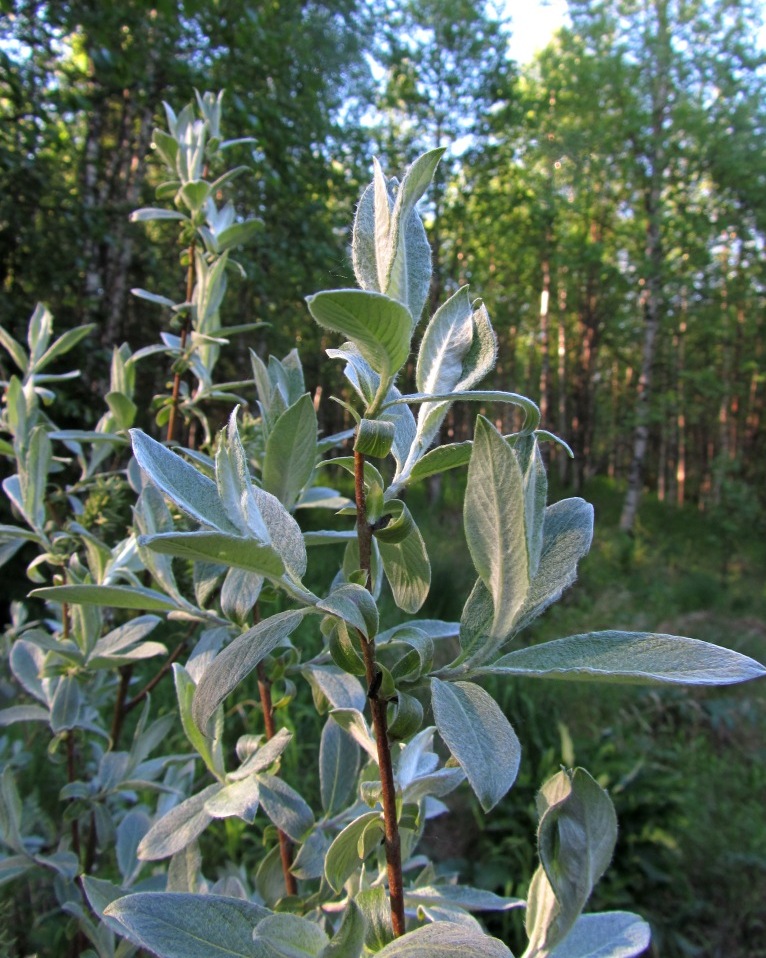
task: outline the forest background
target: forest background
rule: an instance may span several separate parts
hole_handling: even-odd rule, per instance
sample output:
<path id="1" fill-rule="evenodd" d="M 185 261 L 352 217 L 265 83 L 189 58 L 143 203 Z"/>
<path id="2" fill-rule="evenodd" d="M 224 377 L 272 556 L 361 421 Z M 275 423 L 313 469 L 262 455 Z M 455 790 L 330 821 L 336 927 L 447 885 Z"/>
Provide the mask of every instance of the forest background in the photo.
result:
<path id="1" fill-rule="evenodd" d="M 134 208 L 152 203 L 160 178 L 149 147 L 160 101 L 180 105 L 197 90 L 226 89 L 228 135 L 255 138 L 231 149 L 255 173 L 235 180 L 237 209 L 259 217 L 260 226 L 240 258 L 247 276 L 233 282 L 229 322 L 268 321 L 257 342 L 235 337 L 223 360 L 230 379 L 249 366 L 248 345 L 280 355 L 298 344 L 312 390 L 342 395 L 338 369 L 324 360 L 322 333 L 309 319 L 303 297 L 318 289 L 353 285 L 346 226 L 375 154 L 388 171 L 401 170 L 422 149 L 449 147 L 424 211 L 435 260 L 434 304 L 451 291 L 446 276 L 484 298 L 500 340 L 502 361 L 487 384 L 539 397 L 544 425 L 570 442 L 576 458 L 549 447 L 560 489 L 587 490 L 597 507 L 597 544 L 576 594 L 543 628 L 597 629 L 603 616 L 625 628 L 641 628 L 647 610 L 670 631 L 696 634 L 763 657 L 766 611 L 763 581 L 765 516 L 766 55 L 759 43 L 761 4 L 747 0 L 571 0 L 567 25 L 526 65 L 509 57 L 510 26 L 493 6 L 473 0 L 339 0 L 54 2 L 2 0 L 0 28 L 0 323 L 20 341 L 37 300 L 51 308 L 58 332 L 89 321 L 98 328 L 79 355 L 82 376 L 64 420 L 94 423 L 112 346 L 126 340 L 133 349 L 157 339 L 158 306 L 130 295 L 131 288 L 173 289 L 181 277 L 173 225 L 129 223 Z M 603 727 L 598 704 L 570 692 L 566 726 L 557 722 L 557 704 L 540 693 L 506 703 L 537 734 L 539 767 L 585 760 L 622 798 L 622 867 L 602 895 L 612 905 L 630 903 L 652 913 L 662 954 L 716 954 L 716 934 L 752 957 L 764 936 L 761 893 L 766 883 L 766 822 L 763 810 L 763 692 L 621 696 L 623 723 Z M 500 885 L 517 850 L 518 820 L 491 822 L 481 868 Z M 139 372 L 139 408 L 166 389 L 169 370 L 144 363 Z M 447 585 L 462 573 L 443 558 L 440 616 L 453 618 Z M 471 425 L 456 409 L 444 425 L 443 440 L 466 439 Z M 697 816 L 683 837 L 691 805 L 709 807 L 722 850 Z M 451 521 L 450 479 L 434 495 L 436 521 Z M 323 403 L 326 433 L 345 428 L 343 408 Z M 518 802 L 529 803 L 543 772 L 531 768 Z M 641 761 L 621 759 L 620 741 L 627 735 Z M 679 743 L 678 716 L 697 733 Z M 470 846 L 451 841 L 447 853 L 459 856 Z M 29 588 L 23 577 L 9 588 L 21 597 Z"/>

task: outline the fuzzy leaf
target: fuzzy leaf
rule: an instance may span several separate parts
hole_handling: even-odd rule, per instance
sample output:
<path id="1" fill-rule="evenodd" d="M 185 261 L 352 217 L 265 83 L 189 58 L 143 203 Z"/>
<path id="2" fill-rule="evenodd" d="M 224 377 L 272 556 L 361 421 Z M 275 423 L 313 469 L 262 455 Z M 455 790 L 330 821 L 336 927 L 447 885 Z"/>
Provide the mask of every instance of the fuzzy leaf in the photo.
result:
<path id="1" fill-rule="evenodd" d="M 353 794 L 356 784 L 360 761 L 359 747 L 353 740 L 330 716 L 322 731 L 319 756 L 320 791 L 323 810 L 329 815 L 335 814 L 343 809 Z"/>
<path id="2" fill-rule="evenodd" d="M 299 793 L 277 777 L 261 773 L 258 777 L 260 792 L 260 801 L 264 811 L 274 824 L 295 841 L 301 841 L 314 824 L 314 818 L 311 809 Z"/>
<path id="3" fill-rule="evenodd" d="M 336 836 L 329 849 L 325 861 L 325 876 L 328 882 L 337 893 L 341 890 L 345 882 L 361 864 L 361 859 L 359 851 L 359 844 L 369 825 L 379 830 L 379 838 L 383 836 L 384 826 L 381 811 L 371 811 L 363 814 L 348 825 Z"/>
<path id="4" fill-rule="evenodd" d="M 339 929 L 321 953 L 320 958 L 360 958 L 365 939 L 366 923 L 364 916 L 353 898 L 349 898 Z"/>
<path id="5" fill-rule="evenodd" d="M 215 783 L 177 805 L 155 822 L 143 838 L 138 847 L 138 857 L 145 861 L 154 861 L 169 857 L 178 852 L 197 838 L 211 822 L 212 817 L 205 809 L 206 803 L 222 789 L 222 785 Z"/>
<path id="6" fill-rule="evenodd" d="M 130 430 L 136 460 L 154 484 L 191 517 L 203 524 L 235 536 L 240 532 L 227 516 L 214 482 L 160 443 L 138 430 Z"/>
<path id="7" fill-rule="evenodd" d="M 178 604 L 159 592 L 138 586 L 75 585 L 40 588 L 32 591 L 30 597 L 60 603 L 93 605 L 124 609 L 132 609 L 148 611 L 172 611 L 178 609 Z"/>
<path id="8" fill-rule="evenodd" d="M 638 916 L 625 912 L 605 912 L 581 915 L 565 939 L 550 952 L 550 958 L 634 958 L 643 954 L 649 946 L 651 938 L 650 926 Z"/>
<path id="9" fill-rule="evenodd" d="M 430 586 L 431 576 L 430 564 L 423 539 L 418 528 L 414 525 L 407 537 L 397 543 L 377 541 L 385 575 L 391 587 L 395 603 L 401 609 L 413 615 L 419 610 L 427 597 Z"/>
<path id="10" fill-rule="evenodd" d="M 447 921 L 433 923 L 414 930 L 393 941 L 377 953 L 377 958 L 513 958 L 512 954 L 502 942 L 486 935 L 472 927 Z"/>
<path id="11" fill-rule="evenodd" d="M 522 475 L 516 455 L 496 429 L 483 417 L 478 417 L 464 505 L 464 519 L 467 544 L 477 571 L 493 598 L 494 613 L 491 631 L 492 638 L 501 639 L 510 633 L 517 615 L 524 602 L 529 584 L 527 548 L 524 525 L 525 506 Z"/>
<path id="12" fill-rule="evenodd" d="M 725 685 L 746 681 L 766 675 L 766 668 L 755 660 L 738 652 L 695 639 L 671 635 L 637 632 L 604 631 L 571 636 L 514 651 L 502 657 L 493 665 L 477 670 L 484 673 L 520 675 L 539 678 L 612 682 L 645 685 L 671 684 L 680 685 Z"/>
<path id="13" fill-rule="evenodd" d="M 434 718 L 440 735 L 462 767 L 484 810 L 489 811 L 504 796 L 515 780 L 521 756 L 521 746 L 513 729 L 495 701 L 487 692 L 472 683 L 462 682 L 449 683 L 433 678 L 431 684 Z"/>
<path id="14" fill-rule="evenodd" d="M 131 939 L 161 958 L 267 958 L 268 953 L 253 940 L 253 929 L 271 913 L 260 905 L 241 899 L 208 894 L 204 895 L 165 892 L 161 894 L 143 892 L 117 899 L 104 909 L 105 915 L 120 922 Z"/>
<path id="15" fill-rule="evenodd" d="M 317 430 L 317 417 L 311 397 L 306 393 L 277 419 L 268 436 L 263 464 L 263 488 L 278 498 L 288 511 L 292 510 L 301 492 L 310 480 L 316 460 Z"/>
<path id="16" fill-rule="evenodd" d="M 284 572 L 284 565 L 280 556 L 274 547 L 262 544 L 251 538 L 223 533 L 201 531 L 186 533 L 182 532 L 164 533 L 139 537 L 139 544 L 161 554 L 198 561 L 209 562 L 225 565 L 272 578 L 279 578 Z"/>
<path id="17" fill-rule="evenodd" d="M 303 618 L 304 612 L 289 610 L 266 619 L 238 637 L 217 656 L 203 674 L 195 692 L 192 710 L 194 721 L 200 729 L 205 729 L 210 718 L 221 703 L 257 665 L 260 661 L 293 632 Z"/>

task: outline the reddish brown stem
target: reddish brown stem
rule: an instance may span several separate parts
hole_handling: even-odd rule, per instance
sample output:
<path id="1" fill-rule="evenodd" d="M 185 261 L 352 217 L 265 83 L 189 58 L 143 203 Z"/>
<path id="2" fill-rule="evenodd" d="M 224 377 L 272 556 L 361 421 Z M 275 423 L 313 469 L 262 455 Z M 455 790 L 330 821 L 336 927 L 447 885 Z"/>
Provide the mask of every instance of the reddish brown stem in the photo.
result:
<path id="1" fill-rule="evenodd" d="M 392 925 L 396 938 L 405 933 L 405 919 L 400 837 L 399 833 L 393 770 L 387 724 L 387 703 L 379 694 L 379 672 L 376 665 L 375 646 L 374 640 L 368 640 L 359 632 L 364 661 L 380 774 L 385 832 L 385 845 Z M 360 561 L 360 568 L 366 573 L 368 589 L 371 581 L 371 547 L 372 531 L 367 518 L 364 482 L 364 454 L 354 452 L 357 518 L 357 531 Z"/>
<path id="2" fill-rule="evenodd" d="M 272 739 L 276 732 L 273 714 L 273 707 L 271 695 L 271 685 L 262 662 L 257 665 L 257 673 L 259 693 L 264 716 L 265 731 L 267 740 Z M 289 837 L 279 828 L 278 834 L 281 864 L 287 895 L 295 896 L 298 892 L 297 881 L 291 870 L 292 862 L 292 851 Z"/>
<path id="3" fill-rule="evenodd" d="M 194 289 L 195 275 L 194 259 L 195 245 L 193 240 L 188 249 L 189 261 L 187 272 L 186 297 L 187 309 L 185 316 L 184 325 L 181 331 L 180 342 L 180 350 L 183 355 L 191 327 L 191 301 Z M 180 391 L 181 377 L 181 371 L 176 369 L 173 380 L 170 411 L 167 428 L 167 442 L 172 441 L 174 437 Z"/>

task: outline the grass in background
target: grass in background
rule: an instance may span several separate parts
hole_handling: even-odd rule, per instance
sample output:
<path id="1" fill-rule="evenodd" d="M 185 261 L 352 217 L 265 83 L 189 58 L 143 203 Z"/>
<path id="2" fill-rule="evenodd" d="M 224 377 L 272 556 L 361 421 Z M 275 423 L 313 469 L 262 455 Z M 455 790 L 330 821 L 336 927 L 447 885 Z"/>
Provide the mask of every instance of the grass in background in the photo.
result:
<path id="1" fill-rule="evenodd" d="M 507 894 L 523 895 L 536 863 L 534 795 L 541 782 L 561 765 L 583 765 L 610 791 L 621 823 L 614 864 L 596 890 L 590 910 L 633 908 L 653 923 L 652 955 L 664 958 L 764 958 L 766 952 L 766 687 L 763 682 L 722 689 L 639 688 L 568 682 L 494 680 L 487 681 L 525 743 L 519 780 L 488 820 L 458 834 L 436 821 L 428 836 L 432 849 L 446 861 L 455 861 L 465 879 Z M 526 643 L 608 628 L 669 632 L 712 641 L 766 661 L 766 544 L 762 517 L 748 512 L 745 522 L 730 513 L 706 514 L 645 499 L 633 538 L 617 529 L 623 490 L 607 480 L 595 480 L 584 492 L 596 511 L 594 546 L 580 567 L 580 580 L 522 638 Z M 454 549 L 432 551 L 434 577 L 427 614 L 456 619 L 475 576 L 471 566 L 465 564 L 456 475 L 445 483 L 442 506 L 430 509 L 413 507 L 427 542 L 441 540 L 447 524 Z M 523 949 L 522 914 L 509 913 L 486 924 L 518 953 Z M 471 807 L 472 798 L 463 790 L 450 800 Z"/>

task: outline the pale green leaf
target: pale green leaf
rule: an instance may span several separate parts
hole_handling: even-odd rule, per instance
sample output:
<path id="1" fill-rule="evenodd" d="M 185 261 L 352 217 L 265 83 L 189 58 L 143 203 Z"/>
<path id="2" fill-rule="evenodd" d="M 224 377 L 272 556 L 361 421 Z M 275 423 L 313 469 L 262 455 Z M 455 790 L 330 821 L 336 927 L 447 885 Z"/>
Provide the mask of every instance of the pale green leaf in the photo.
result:
<path id="1" fill-rule="evenodd" d="M 317 432 L 317 417 L 311 397 L 306 393 L 277 419 L 268 436 L 263 464 L 262 480 L 264 489 L 278 498 L 288 511 L 293 509 L 304 487 L 309 483 L 316 460 Z"/>
<path id="2" fill-rule="evenodd" d="M 437 729 L 453 755 L 462 766 L 471 785 L 485 811 L 489 811 L 504 796 L 515 780 L 521 756 L 521 746 L 513 729 L 497 704 L 487 692 L 472 683 L 462 682 L 449 683 L 433 678 L 431 684 L 433 711 Z"/>
<path id="3" fill-rule="evenodd" d="M 413 614 L 419 610 L 427 597 L 430 586 L 431 576 L 430 564 L 423 539 L 417 526 L 414 526 L 406 538 L 396 543 L 377 541 L 385 575 L 391 587 L 395 603 L 398 607 L 407 612 Z"/>
<path id="4" fill-rule="evenodd" d="M 552 679 L 598 681 L 645 685 L 671 684 L 680 685 L 728 685 L 766 676 L 766 668 L 755 660 L 738 652 L 695 639 L 657 633 L 605 631 L 576 635 L 517 650 L 502 657 L 493 665 L 479 669 L 482 673 L 505 674 Z"/>
<path id="5" fill-rule="evenodd" d="M 341 890 L 345 882 L 362 863 L 359 852 L 359 842 L 370 824 L 378 830 L 378 841 L 383 836 L 384 828 L 381 811 L 371 811 L 363 814 L 348 825 L 336 836 L 329 849 L 325 861 L 325 876 L 328 882 L 337 893 Z"/>
<path id="6" fill-rule="evenodd" d="M 273 958 L 264 948 L 253 940 L 253 931 L 259 923 L 271 913 L 260 905 L 242 899 L 208 894 L 204 895 L 165 892 L 161 893 L 142 892 L 117 899 L 104 909 L 105 915 L 119 921 L 131 939 L 161 958 Z"/>
<path id="7" fill-rule="evenodd" d="M 238 637 L 220 653 L 216 657 L 204 673 L 196 689 L 192 711 L 195 722 L 200 729 L 205 729 L 210 718 L 229 693 L 235 689 L 257 665 L 268 654 L 291 634 L 303 618 L 305 612 L 290 610 L 264 620 Z"/>
<path id="8" fill-rule="evenodd" d="M 379 293 L 349 289 L 322 292 L 306 298 L 309 310 L 320 326 L 342 334 L 352 341 L 372 368 L 386 379 L 396 373 L 405 363 L 409 354 L 411 331 L 411 318 L 408 309 L 397 301 Z"/>
<path id="9" fill-rule="evenodd" d="M 353 794 L 359 769 L 360 759 L 359 747 L 347 733 L 340 728 L 333 718 L 329 716 L 323 728 L 320 744 L 319 758 L 320 792 L 323 810 L 330 816 L 342 810 Z"/>
<path id="10" fill-rule="evenodd" d="M 211 562 L 245 570 L 252 573 L 278 579 L 284 572 L 284 565 L 275 548 L 270 545 L 264 545 L 251 538 L 215 532 L 184 532 L 163 533 L 139 537 L 139 544 L 161 554 L 197 561 Z"/>
<path id="11" fill-rule="evenodd" d="M 358 958 L 361 954 L 364 943 L 366 927 L 366 920 L 360 909 L 354 900 L 350 897 L 344 911 L 341 924 L 334 936 L 321 953 L 320 958 Z"/>
<path id="12" fill-rule="evenodd" d="M 172 808 L 153 824 L 138 846 L 138 857 L 145 861 L 155 861 L 174 855 L 193 841 L 202 833 L 212 820 L 212 816 L 207 812 L 205 806 L 222 788 L 222 784 L 216 783 L 211 785 Z"/>
<path id="13" fill-rule="evenodd" d="M 306 834 L 314 826 L 314 817 L 310 807 L 297 791 L 277 777 L 262 773 L 258 777 L 260 802 L 265 813 L 277 827 L 295 841 L 302 841 Z"/>
<path id="14" fill-rule="evenodd" d="M 47 587 L 34 590 L 30 593 L 30 597 L 65 604 L 86 604 L 124 609 L 133 609 L 145 611 L 175 611 L 178 607 L 177 603 L 159 592 L 138 586 L 70 585 L 66 586 Z"/>
<path id="15" fill-rule="evenodd" d="M 137 429 L 132 429 L 130 433 L 132 438 L 134 454 L 139 464 L 156 486 L 190 516 L 205 525 L 218 529 L 223 532 L 236 535 L 240 532 L 227 516 L 218 494 L 215 483 L 166 447 Z"/>
<path id="16" fill-rule="evenodd" d="M 502 942 L 470 927 L 452 922 L 438 922 L 424 926 L 397 938 L 376 954 L 378 958 L 513 958 L 512 954 Z"/>
<path id="17" fill-rule="evenodd" d="M 650 944 L 651 932 L 649 924 L 636 915 L 626 912 L 604 912 L 581 915 L 568 935 L 550 953 L 550 958 L 636 958 L 644 953 Z"/>
<path id="18" fill-rule="evenodd" d="M 491 636 L 501 641 L 511 632 L 516 618 L 525 600 L 529 584 L 527 549 L 524 525 L 524 502 L 523 479 L 516 455 L 496 429 L 483 417 L 478 417 L 473 449 L 469 466 L 467 489 L 464 504 L 464 521 L 467 544 L 477 571 L 493 598 L 494 608 Z"/>

